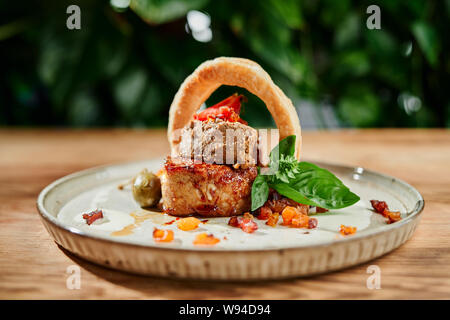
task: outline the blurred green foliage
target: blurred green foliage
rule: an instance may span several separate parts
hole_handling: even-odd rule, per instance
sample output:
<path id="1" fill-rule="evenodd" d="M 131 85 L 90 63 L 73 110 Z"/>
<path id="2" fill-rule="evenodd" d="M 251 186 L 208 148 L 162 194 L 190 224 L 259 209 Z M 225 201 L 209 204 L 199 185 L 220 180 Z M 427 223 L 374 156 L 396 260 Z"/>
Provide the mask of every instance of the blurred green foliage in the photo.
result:
<path id="1" fill-rule="evenodd" d="M 182 81 L 203 61 L 219 56 L 239 56 L 255 60 L 267 70 L 277 84 L 294 100 L 300 98 L 319 103 L 331 103 L 343 126 L 360 127 L 450 127 L 449 76 L 450 72 L 449 43 L 450 1 L 411 1 L 289 0 L 245 1 L 235 2 L 220 0 L 131 0 L 130 7 L 121 8 L 127 0 L 42 1 L 29 0 L 25 3 L 4 1 L 0 5 L 0 125 L 40 126 L 44 125 L 84 127 L 97 126 L 165 126 L 171 100 Z M 211 18 L 212 40 L 205 42 L 197 41 L 187 25 L 186 14 L 191 10 L 200 10 Z M 272 123 L 268 113 L 256 97 L 249 95 L 249 102 L 244 106 L 245 117 L 252 125 L 265 126 Z M 75 3 L 81 7 L 81 30 L 67 30 L 66 25 L 66 7 Z M 366 7 L 376 3 L 381 9 L 381 30 L 366 29 Z M 242 89 L 222 87 L 208 100 L 209 104 Z"/>

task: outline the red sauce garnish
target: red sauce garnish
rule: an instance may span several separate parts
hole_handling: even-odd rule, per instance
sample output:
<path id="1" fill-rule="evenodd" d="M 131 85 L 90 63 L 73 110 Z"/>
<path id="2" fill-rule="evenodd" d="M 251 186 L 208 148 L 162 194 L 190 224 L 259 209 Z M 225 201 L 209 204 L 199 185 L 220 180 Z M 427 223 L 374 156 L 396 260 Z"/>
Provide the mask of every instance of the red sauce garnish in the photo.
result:
<path id="1" fill-rule="evenodd" d="M 174 223 L 177 219 L 173 219 L 175 220 L 172 220 L 168 222 L 164 223 L 164 225 L 170 225 Z"/>
<path id="2" fill-rule="evenodd" d="M 205 219 L 207 220 L 201 220 L 201 223 L 205 224 L 206 223 L 210 220 Z"/>

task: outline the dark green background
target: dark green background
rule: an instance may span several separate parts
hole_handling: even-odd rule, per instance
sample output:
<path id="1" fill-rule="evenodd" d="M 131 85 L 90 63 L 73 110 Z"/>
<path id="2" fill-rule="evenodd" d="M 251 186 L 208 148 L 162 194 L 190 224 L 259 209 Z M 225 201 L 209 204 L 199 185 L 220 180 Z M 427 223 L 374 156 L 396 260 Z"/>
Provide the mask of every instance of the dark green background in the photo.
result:
<path id="1" fill-rule="evenodd" d="M 220 56 L 236 56 L 250 58 L 261 64 L 284 91 L 299 105 L 299 101 L 311 102 L 317 115 L 301 121 L 316 121 L 316 127 L 328 127 L 321 110 L 323 105 L 333 106 L 327 112 L 338 119 L 338 127 L 450 127 L 449 85 L 450 61 L 448 56 L 450 1 L 354 1 L 346 0 L 312 1 L 291 1 L 157 0 L 131 0 L 131 8 L 119 10 L 105 0 L 63 1 L 29 0 L 25 1 L 2 1 L 0 5 L 0 125 L 93 127 L 106 126 L 159 127 L 166 125 L 169 106 L 176 91 L 184 78 L 205 60 Z M 186 13 L 190 10 L 199 10 L 211 16 L 212 41 L 205 43 L 196 41 L 186 29 Z M 243 115 L 252 125 L 267 126 L 273 122 L 258 98 L 250 96 Z M 66 25 L 66 7 L 75 3 L 81 7 L 81 30 L 67 30 Z M 375 3 L 381 7 L 381 30 L 367 30 L 366 25 L 366 7 Z M 235 91 L 247 93 L 240 88 L 220 88 L 208 101 L 209 105 Z"/>

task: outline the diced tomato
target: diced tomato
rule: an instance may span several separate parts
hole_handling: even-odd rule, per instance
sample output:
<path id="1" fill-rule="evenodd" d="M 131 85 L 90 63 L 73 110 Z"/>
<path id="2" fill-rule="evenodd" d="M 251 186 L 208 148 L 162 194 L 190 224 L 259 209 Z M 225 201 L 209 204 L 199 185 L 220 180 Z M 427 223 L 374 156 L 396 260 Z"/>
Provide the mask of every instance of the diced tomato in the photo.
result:
<path id="1" fill-rule="evenodd" d="M 94 210 L 94 211 L 87 213 L 83 214 L 82 216 L 85 220 L 88 225 L 90 225 L 98 219 L 103 218 L 103 214 L 102 210 Z"/>
<path id="2" fill-rule="evenodd" d="M 286 206 L 282 212 L 283 224 L 284 225 L 290 225 L 292 221 L 292 220 L 298 213 L 298 212 L 295 208 L 290 206 Z"/>
<path id="3" fill-rule="evenodd" d="M 234 122 L 240 122 L 246 124 L 248 124 L 238 116 L 241 109 L 241 104 L 244 98 L 243 95 L 234 94 L 226 99 L 206 109 L 199 113 L 194 115 L 194 120 L 207 121 L 211 119 L 213 120 L 217 118 L 225 121 Z"/>
<path id="4" fill-rule="evenodd" d="M 270 213 L 269 217 L 266 223 L 266 225 L 268 225 L 272 227 L 275 227 L 277 224 L 279 219 L 279 215 L 281 215 L 277 212 L 275 213 Z"/>
<path id="5" fill-rule="evenodd" d="M 160 242 L 169 242 L 173 241 L 174 237 L 174 232 L 171 230 L 164 230 L 155 228 L 153 232 L 153 237 L 155 241 Z"/>
<path id="6" fill-rule="evenodd" d="M 214 245 L 219 242 L 220 242 L 220 239 L 216 238 L 211 234 L 203 233 L 199 234 L 198 234 L 193 242 L 194 245 Z"/>
<path id="7" fill-rule="evenodd" d="M 309 226 L 309 218 L 307 215 L 300 213 L 298 214 L 296 214 L 292 219 L 291 223 L 291 227 L 300 228 L 308 228 Z"/>
<path id="8" fill-rule="evenodd" d="M 211 108 L 217 108 L 221 107 L 226 106 L 230 108 L 235 112 L 238 114 L 240 113 L 241 105 L 245 98 L 243 95 L 239 95 L 236 93 L 229 97 L 210 107 Z"/>
<path id="9" fill-rule="evenodd" d="M 355 233 L 357 229 L 356 227 L 341 225 L 339 231 L 341 235 L 351 235 Z"/>
<path id="10" fill-rule="evenodd" d="M 178 221 L 177 226 L 180 230 L 187 231 L 196 229 L 201 222 L 200 220 L 194 217 L 186 217 L 188 218 L 184 218 Z"/>
<path id="11" fill-rule="evenodd" d="M 318 223 L 317 219 L 309 217 L 305 212 L 305 206 L 297 207 L 288 206 L 282 211 L 283 225 L 292 227 L 297 228 L 306 228 L 311 229 L 317 227 Z"/>

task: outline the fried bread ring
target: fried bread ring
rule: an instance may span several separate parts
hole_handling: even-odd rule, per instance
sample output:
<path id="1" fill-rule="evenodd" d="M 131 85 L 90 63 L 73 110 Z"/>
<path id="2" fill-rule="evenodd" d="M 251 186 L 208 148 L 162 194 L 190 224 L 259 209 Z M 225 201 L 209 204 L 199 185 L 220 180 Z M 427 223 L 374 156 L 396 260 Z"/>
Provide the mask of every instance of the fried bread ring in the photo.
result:
<path id="1" fill-rule="evenodd" d="M 220 57 L 213 60 L 206 61 L 199 66 L 192 74 L 185 79 L 175 96 L 170 108 L 169 114 L 168 137 L 171 147 L 173 153 L 180 141 L 180 137 L 177 133 L 191 121 L 195 113 L 200 107 L 216 89 L 222 85 L 235 86 L 244 88 L 261 99 L 265 103 L 275 122 L 279 130 L 280 140 L 290 135 L 296 135 L 296 158 L 300 159 L 301 141 L 301 129 L 298 115 L 291 101 L 272 80 L 266 71 L 258 64 L 253 61 L 247 59 L 230 57 Z"/>

